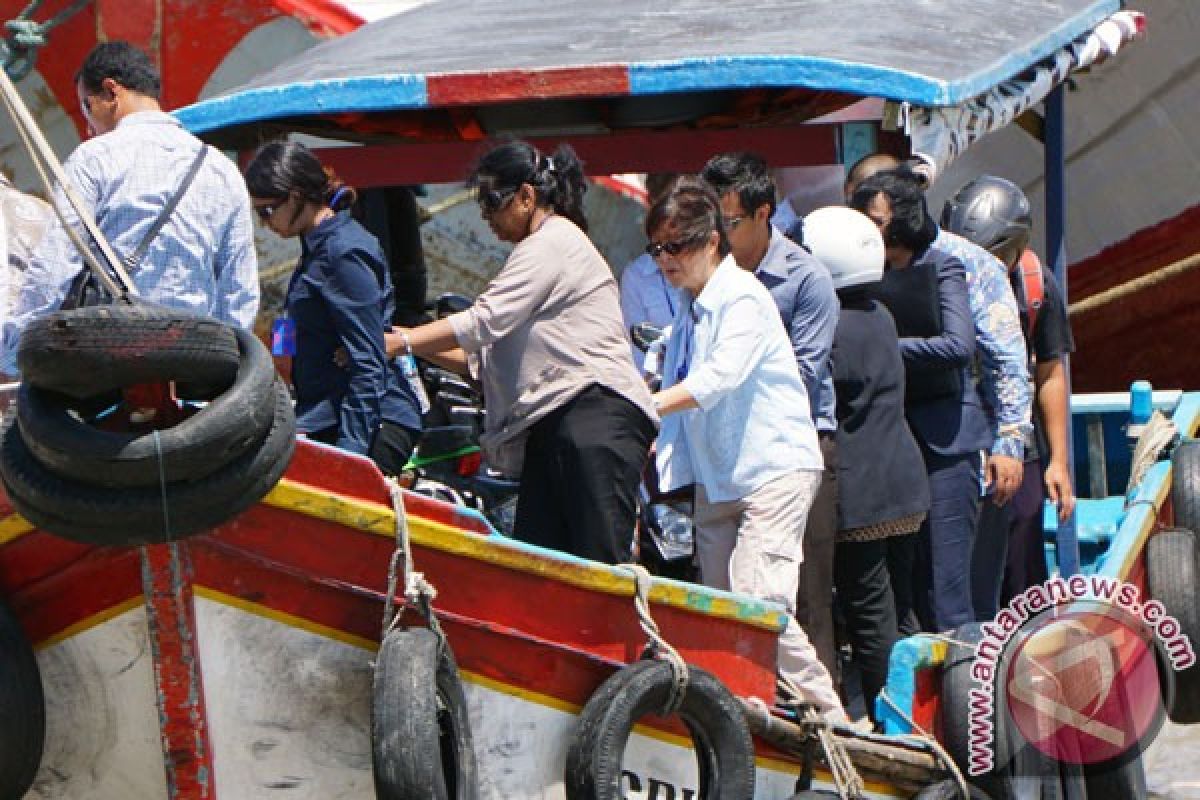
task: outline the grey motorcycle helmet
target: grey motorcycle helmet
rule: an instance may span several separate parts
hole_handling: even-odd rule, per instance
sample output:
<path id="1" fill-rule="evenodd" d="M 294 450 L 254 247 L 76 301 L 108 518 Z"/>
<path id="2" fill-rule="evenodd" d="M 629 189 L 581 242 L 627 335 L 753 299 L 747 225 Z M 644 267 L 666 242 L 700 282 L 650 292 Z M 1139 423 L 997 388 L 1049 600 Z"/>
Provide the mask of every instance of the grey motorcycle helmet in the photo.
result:
<path id="1" fill-rule="evenodd" d="M 953 198 L 946 202 L 941 217 L 942 227 L 971 241 L 1011 265 L 1028 245 L 1032 229 L 1032 211 L 1029 201 L 1021 189 L 1010 181 L 993 175 L 982 175 L 964 185 Z"/>

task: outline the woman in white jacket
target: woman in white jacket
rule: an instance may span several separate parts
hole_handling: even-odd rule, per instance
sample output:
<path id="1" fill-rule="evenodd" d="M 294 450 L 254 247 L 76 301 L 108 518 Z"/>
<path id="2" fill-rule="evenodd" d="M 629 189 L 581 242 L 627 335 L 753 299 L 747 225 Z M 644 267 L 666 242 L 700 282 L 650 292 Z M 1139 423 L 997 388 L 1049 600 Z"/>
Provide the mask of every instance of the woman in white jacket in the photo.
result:
<path id="1" fill-rule="evenodd" d="M 682 304 L 674 320 L 663 364 L 663 389 L 653 397 L 663 421 L 656 457 L 664 491 L 694 484 L 697 561 L 705 585 L 736 591 L 794 608 L 806 519 L 820 481 L 822 461 L 806 393 L 791 346 L 771 296 L 754 275 L 739 268 L 732 258 L 716 193 L 698 179 L 683 178 L 647 214 L 648 249 L 669 282 L 682 290 Z M 830 677 L 803 631 L 793 618 L 780 638 L 778 668 L 785 682 L 834 722 L 846 717 Z"/>

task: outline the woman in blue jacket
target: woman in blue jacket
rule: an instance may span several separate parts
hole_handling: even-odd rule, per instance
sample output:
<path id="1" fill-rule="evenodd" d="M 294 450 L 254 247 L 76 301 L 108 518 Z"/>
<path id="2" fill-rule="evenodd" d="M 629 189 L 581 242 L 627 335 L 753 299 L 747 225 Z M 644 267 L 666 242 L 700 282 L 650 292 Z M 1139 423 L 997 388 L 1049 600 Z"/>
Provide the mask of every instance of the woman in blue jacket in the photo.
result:
<path id="1" fill-rule="evenodd" d="M 348 212 L 356 193 L 327 171 L 308 148 L 298 143 L 277 141 L 262 146 L 246 169 L 245 178 L 255 211 L 271 231 L 284 238 L 300 237 L 303 254 L 287 289 L 283 339 L 295 337 L 292 370 L 298 428 L 310 438 L 370 457 L 386 475 L 400 473 L 420 434 L 421 420 L 417 400 L 405 375 L 386 357 L 383 334 L 392 320 L 394 301 L 387 262 L 379 243 Z"/>

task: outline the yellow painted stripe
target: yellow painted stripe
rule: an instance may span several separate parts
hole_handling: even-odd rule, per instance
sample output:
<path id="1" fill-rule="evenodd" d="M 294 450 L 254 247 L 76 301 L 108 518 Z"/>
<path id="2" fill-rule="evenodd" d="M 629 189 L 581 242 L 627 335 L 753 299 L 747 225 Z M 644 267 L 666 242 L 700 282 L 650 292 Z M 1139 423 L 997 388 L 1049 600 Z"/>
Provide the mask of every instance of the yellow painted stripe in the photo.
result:
<path id="1" fill-rule="evenodd" d="M 476 672 L 464 669 L 460 667 L 459 672 L 463 680 L 487 689 L 535 704 L 551 708 L 568 714 L 577 715 L 582 710 L 582 706 L 550 695 L 526 689 L 485 676 Z"/>
<path id="2" fill-rule="evenodd" d="M 460 677 L 465 681 L 493 691 L 525 701 L 574 715 L 578 715 L 583 707 L 546 694 L 535 692 L 460 668 Z M 633 729 L 639 735 L 686 749 L 692 749 L 692 741 L 689 737 L 638 724 Z M 756 767 L 798 776 L 801 770 L 800 764 L 771 757 L 755 756 Z M 866 783 L 866 788 L 873 793 L 896 797 L 907 796 L 894 787 L 872 781 Z M 818 768 L 814 774 L 828 780 L 833 780 L 829 771 Z"/>
<path id="3" fill-rule="evenodd" d="M 297 628 L 356 647 L 373 652 L 378 650 L 379 645 L 375 641 L 284 612 L 203 586 L 195 586 L 193 590 L 194 595 L 205 599 L 241 610 L 282 624 L 289 627 Z"/>
<path id="4" fill-rule="evenodd" d="M 17 514 L 12 514 L 0 520 L 0 546 L 8 543 L 21 537 L 35 529 L 33 525 Z"/>
<path id="5" fill-rule="evenodd" d="M 487 537 L 413 515 L 409 520 L 410 538 L 415 544 L 587 589 L 632 598 L 635 589 L 632 577 L 605 566 L 562 561 L 521 550 L 493 537 Z M 364 532 L 390 537 L 394 535 L 394 517 L 390 507 L 340 495 L 284 479 L 263 500 L 267 505 L 348 526 Z M 763 609 L 761 605 L 716 596 L 699 587 L 695 589 L 656 582 L 650 593 L 651 600 L 657 603 L 744 623 L 774 632 L 781 631 L 786 621 L 784 613 Z"/>
<path id="6" fill-rule="evenodd" d="M 143 597 L 139 595 L 92 615 L 35 644 L 34 649 L 38 651 L 45 650 L 143 605 Z"/>
<path id="7" fill-rule="evenodd" d="M 1156 526 L 1159 513 L 1170 489 L 1172 481 L 1172 475 L 1169 469 L 1167 474 L 1154 499 L 1153 514 L 1147 515 L 1138 533 L 1135 546 L 1128 549 L 1120 565 L 1118 577 L 1122 579 L 1128 578 L 1132 571 L 1138 556 L 1142 553 L 1150 534 Z"/>

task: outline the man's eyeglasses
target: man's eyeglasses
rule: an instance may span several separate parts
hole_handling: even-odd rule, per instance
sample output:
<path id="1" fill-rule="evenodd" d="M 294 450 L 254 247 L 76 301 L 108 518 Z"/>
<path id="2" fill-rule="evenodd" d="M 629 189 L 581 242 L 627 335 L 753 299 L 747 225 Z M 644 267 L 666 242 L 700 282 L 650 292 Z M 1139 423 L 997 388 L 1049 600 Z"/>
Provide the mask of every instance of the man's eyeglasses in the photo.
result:
<path id="1" fill-rule="evenodd" d="M 479 188 L 477 195 L 477 199 L 484 216 L 490 216 L 500 210 L 512 200 L 518 189 L 499 190 L 489 189 L 485 189 Z"/>
<path id="2" fill-rule="evenodd" d="M 287 200 L 287 197 L 270 204 L 260 205 L 254 206 L 254 209 L 262 221 L 267 222 L 273 215 Z"/>
<path id="3" fill-rule="evenodd" d="M 659 258 L 664 252 L 672 256 L 676 256 L 690 247 L 698 240 L 694 237 L 690 237 L 674 241 L 661 243 L 651 242 L 645 247 L 645 252 L 655 259 Z"/>

